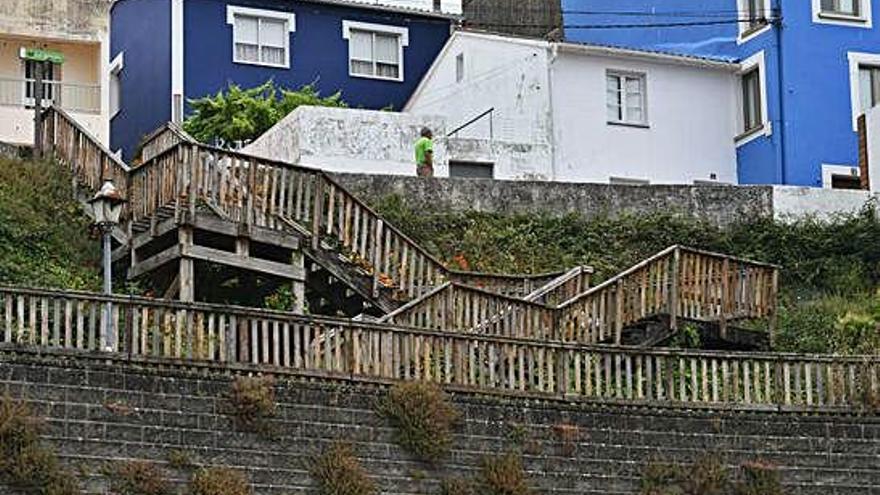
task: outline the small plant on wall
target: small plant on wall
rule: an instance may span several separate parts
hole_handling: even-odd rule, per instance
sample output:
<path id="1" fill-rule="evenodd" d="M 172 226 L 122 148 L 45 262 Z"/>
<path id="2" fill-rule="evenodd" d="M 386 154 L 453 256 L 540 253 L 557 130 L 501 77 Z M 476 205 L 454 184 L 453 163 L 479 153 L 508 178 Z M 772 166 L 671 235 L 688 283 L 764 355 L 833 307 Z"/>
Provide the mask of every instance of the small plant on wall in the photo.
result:
<path id="1" fill-rule="evenodd" d="M 534 493 L 529 486 L 523 465 L 522 457 L 515 453 L 508 453 L 497 457 L 487 457 L 483 459 L 480 470 L 475 481 L 476 494 L 484 495 L 530 495 Z"/>
<path id="2" fill-rule="evenodd" d="M 54 451 L 39 440 L 43 430 L 43 422 L 33 414 L 27 404 L 5 396 L 0 403 L 0 481 L 26 495 L 74 495 L 81 493 L 73 476 L 62 468 Z"/>
<path id="3" fill-rule="evenodd" d="M 434 463 L 448 455 L 452 442 L 452 428 L 460 415 L 439 386 L 422 382 L 408 382 L 393 386 L 379 405 L 379 411 L 397 427 L 397 440 L 403 448 L 422 460 Z"/>
<path id="4" fill-rule="evenodd" d="M 214 467 L 210 468 L 201 469 L 195 473 L 190 484 L 190 495 L 253 495 L 252 491 L 246 475 L 242 472 L 234 469 Z"/>
<path id="5" fill-rule="evenodd" d="M 112 492 L 118 495 L 171 495 L 172 491 L 163 471 L 154 464 L 146 461 L 126 461 L 108 467 L 105 474 L 110 478 Z"/>
<path id="6" fill-rule="evenodd" d="M 351 445 L 343 443 L 335 443 L 319 455 L 312 459 L 309 470 L 318 485 L 318 491 L 320 495 L 374 495 L 378 493 L 375 484 L 369 477 L 355 455 Z"/>
<path id="7" fill-rule="evenodd" d="M 238 427 L 244 430 L 264 434 L 271 434 L 270 420 L 276 415 L 276 405 L 274 389 L 275 383 L 271 377 L 239 377 L 233 383 L 229 395 L 229 402 Z"/>

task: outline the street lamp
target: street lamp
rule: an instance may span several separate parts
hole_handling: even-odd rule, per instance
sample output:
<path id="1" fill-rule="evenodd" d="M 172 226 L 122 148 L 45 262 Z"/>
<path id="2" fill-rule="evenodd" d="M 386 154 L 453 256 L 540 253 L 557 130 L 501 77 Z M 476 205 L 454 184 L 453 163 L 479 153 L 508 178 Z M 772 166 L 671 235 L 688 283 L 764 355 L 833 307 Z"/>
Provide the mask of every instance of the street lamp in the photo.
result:
<path id="1" fill-rule="evenodd" d="M 111 234 L 114 227 L 118 224 L 125 201 L 118 190 L 110 179 L 105 179 L 101 188 L 95 196 L 88 202 L 91 208 L 95 224 L 101 232 L 103 239 L 103 285 L 104 295 L 112 296 L 111 265 L 112 254 L 111 249 Z M 104 350 L 111 351 L 115 350 L 115 333 L 113 328 L 111 303 L 108 299 L 105 309 L 104 341 L 106 346 Z"/>

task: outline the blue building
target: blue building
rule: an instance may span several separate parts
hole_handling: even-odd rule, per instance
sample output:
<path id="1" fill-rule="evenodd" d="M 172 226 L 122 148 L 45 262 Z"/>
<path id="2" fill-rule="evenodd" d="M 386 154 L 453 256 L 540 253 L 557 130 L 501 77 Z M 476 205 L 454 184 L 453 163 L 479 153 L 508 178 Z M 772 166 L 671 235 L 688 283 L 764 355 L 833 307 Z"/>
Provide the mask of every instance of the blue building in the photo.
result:
<path id="1" fill-rule="evenodd" d="M 880 28 L 873 26 L 873 11 L 880 13 L 880 0 L 666 0 L 563 0 L 565 35 L 571 41 L 599 43 L 713 57 L 741 63 L 740 90 L 738 95 L 740 135 L 736 137 L 739 181 L 745 184 L 784 184 L 828 187 L 846 183 L 846 177 L 857 172 L 858 156 L 857 117 L 880 100 Z"/>
<path id="2" fill-rule="evenodd" d="M 312 82 L 325 96 L 339 91 L 350 106 L 367 108 L 402 107 L 449 38 L 455 19 L 441 13 L 355 3 L 339 0 L 117 0 L 111 11 L 110 81 L 111 87 L 111 146 L 130 158 L 143 137 L 167 121 L 181 121 L 187 113 L 187 101 L 218 92 L 231 82 L 250 88 L 272 79 L 283 87 L 296 88 Z"/>

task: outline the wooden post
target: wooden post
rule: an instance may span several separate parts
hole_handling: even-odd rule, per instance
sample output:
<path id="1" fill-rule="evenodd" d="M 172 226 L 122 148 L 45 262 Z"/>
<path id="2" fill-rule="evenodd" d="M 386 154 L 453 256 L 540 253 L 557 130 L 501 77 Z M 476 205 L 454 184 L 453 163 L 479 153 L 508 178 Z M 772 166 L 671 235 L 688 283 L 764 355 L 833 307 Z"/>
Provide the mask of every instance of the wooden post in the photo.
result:
<path id="1" fill-rule="evenodd" d="M 324 177 L 320 174 L 316 176 L 316 180 L 314 192 L 314 199 L 312 213 L 312 227 L 311 231 L 312 237 L 312 249 L 317 250 L 320 244 L 321 225 L 321 221 L 323 213 L 323 193 Z"/>
<path id="2" fill-rule="evenodd" d="M 379 296 L 380 272 L 381 262 L 383 255 L 382 250 L 383 220 L 379 219 L 376 223 L 375 233 L 373 241 L 373 283 L 372 292 L 374 298 Z"/>
<path id="3" fill-rule="evenodd" d="M 34 77 L 33 95 L 34 97 L 34 158 L 39 161 L 43 155 L 43 134 L 42 130 L 43 126 L 42 108 L 43 92 L 44 67 L 44 62 L 37 61 L 33 63 L 35 72 Z"/>
<path id="4" fill-rule="evenodd" d="M 621 277 L 616 284 L 616 295 L 615 300 L 616 304 L 615 325 L 615 344 L 620 345 L 622 342 L 623 318 L 624 308 L 624 287 L 623 280 Z"/>
<path id="5" fill-rule="evenodd" d="M 195 290 L 194 283 L 194 263 L 193 259 L 189 257 L 191 248 L 193 244 L 193 231 L 191 226 L 180 226 L 178 230 L 179 241 L 181 252 L 181 256 L 179 264 L 179 297 L 181 302 L 189 303 L 194 302 L 194 294 Z"/>
<path id="6" fill-rule="evenodd" d="M 776 338 L 776 330 L 778 322 L 778 281 L 779 273 L 778 269 L 773 268 L 770 298 L 769 305 L 770 303 L 771 307 L 769 318 L 768 329 L 771 351 L 774 347 Z"/>
<path id="7" fill-rule="evenodd" d="M 300 315 L 305 314 L 305 283 L 306 279 L 305 260 L 303 252 L 298 250 L 293 252 L 291 262 L 300 274 L 299 279 L 294 279 L 292 283 L 292 289 L 294 300 L 294 305 L 293 312 Z"/>
<path id="8" fill-rule="evenodd" d="M 720 335 L 722 339 L 727 339 L 727 327 L 728 309 L 730 301 L 729 266 L 729 259 L 724 257 L 722 268 L 722 283 L 720 307 L 720 314 L 719 323 Z"/>
<path id="9" fill-rule="evenodd" d="M 679 293 L 680 277 L 680 249 L 676 248 L 673 253 L 672 274 L 670 293 L 670 329 L 674 331 L 678 329 Z"/>

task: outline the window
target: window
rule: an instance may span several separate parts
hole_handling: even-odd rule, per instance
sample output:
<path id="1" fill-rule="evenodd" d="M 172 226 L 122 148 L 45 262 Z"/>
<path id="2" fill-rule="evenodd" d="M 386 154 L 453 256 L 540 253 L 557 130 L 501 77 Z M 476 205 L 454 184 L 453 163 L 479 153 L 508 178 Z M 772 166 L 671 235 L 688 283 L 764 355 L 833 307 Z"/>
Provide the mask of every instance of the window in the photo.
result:
<path id="1" fill-rule="evenodd" d="M 43 80 L 44 80 L 42 97 L 46 102 L 54 100 L 61 95 L 56 93 L 56 87 L 61 80 L 61 65 L 46 62 L 43 66 L 44 67 Z M 30 60 L 24 60 L 24 66 L 25 92 L 25 105 L 34 105 L 35 89 L 35 82 L 37 74 L 37 62 Z"/>
<path id="2" fill-rule="evenodd" d="M 859 109 L 861 114 L 866 112 L 870 109 L 880 104 L 880 66 L 873 66 L 861 65 L 859 68 L 859 92 L 860 104 Z"/>
<path id="3" fill-rule="evenodd" d="M 821 14 L 827 14 L 858 18 L 862 16 L 861 9 L 861 0 L 821 0 Z"/>
<path id="4" fill-rule="evenodd" d="M 461 161 L 450 160 L 449 165 L 449 176 L 452 178 L 469 178 L 490 179 L 494 178 L 494 163 L 479 162 Z"/>
<path id="5" fill-rule="evenodd" d="M 343 21 L 343 37 L 349 40 L 349 66 L 350 74 L 354 76 L 399 81 L 403 81 L 404 77 L 403 58 L 403 47 L 408 46 L 408 30 L 403 28 L 347 21 Z"/>
<path id="6" fill-rule="evenodd" d="M 761 89 L 760 68 L 755 67 L 742 75 L 741 83 L 742 87 L 743 129 L 744 133 L 749 133 L 762 127 L 763 123 Z"/>
<path id="7" fill-rule="evenodd" d="M 274 67 L 288 68 L 290 64 L 290 38 L 289 33 L 295 31 L 295 19 L 294 14 L 285 12 L 271 11 L 230 6 L 227 11 L 227 23 L 233 25 L 233 61 L 237 63 L 264 65 Z"/>
<path id="8" fill-rule="evenodd" d="M 460 82 L 464 79 L 465 63 L 464 57 L 464 53 L 460 53 L 456 58 L 456 82 Z"/>
<path id="9" fill-rule="evenodd" d="M 742 0 L 745 2 L 744 7 L 746 18 L 748 22 L 745 26 L 745 34 L 759 29 L 767 25 L 767 14 L 764 0 Z"/>
<path id="10" fill-rule="evenodd" d="M 609 123 L 622 124 L 647 125 L 646 92 L 646 78 L 644 74 L 629 74 L 608 72 L 607 77 L 607 117 Z"/>

